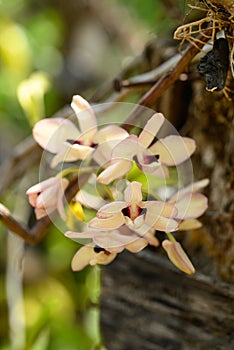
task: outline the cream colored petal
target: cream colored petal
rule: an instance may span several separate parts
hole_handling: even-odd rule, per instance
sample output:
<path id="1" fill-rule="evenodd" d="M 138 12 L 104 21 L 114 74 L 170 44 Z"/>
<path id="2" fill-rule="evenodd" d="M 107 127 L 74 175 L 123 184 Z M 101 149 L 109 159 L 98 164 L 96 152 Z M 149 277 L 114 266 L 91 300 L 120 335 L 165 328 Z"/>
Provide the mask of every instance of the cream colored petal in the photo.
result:
<path id="1" fill-rule="evenodd" d="M 207 208 L 208 207 L 208 203 L 207 199 L 203 194 L 197 193 L 193 193 L 193 194 L 186 196 L 185 196 L 180 199 L 175 203 L 174 203 L 178 211 L 176 218 L 185 220 L 186 219 L 193 219 L 197 218 L 203 214 Z"/>
<path id="2" fill-rule="evenodd" d="M 95 218 L 90 221 L 88 226 L 91 228 L 95 228 L 105 230 L 110 230 L 119 228 L 121 226 L 125 223 L 125 220 L 123 215 L 121 212 L 109 217 L 104 219 Z"/>
<path id="3" fill-rule="evenodd" d="M 142 165 L 141 170 L 145 173 L 150 174 L 163 179 L 163 178 L 165 179 L 169 177 L 169 171 L 167 167 L 163 164 L 160 164 L 155 162 L 149 165 Z"/>
<path id="4" fill-rule="evenodd" d="M 56 167 L 59 163 L 68 162 L 73 162 L 79 160 L 83 160 L 90 156 L 94 150 L 92 147 L 76 144 L 70 145 L 72 144 L 66 143 L 65 142 L 64 149 L 62 152 L 57 154 L 52 160 L 51 165 L 52 168 Z"/>
<path id="5" fill-rule="evenodd" d="M 98 217 L 101 218 L 109 218 L 107 217 L 112 216 L 115 214 L 121 212 L 125 207 L 126 209 L 127 203 L 124 201 L 115 201 L 110 203 L 109 203 L 100 208 L 97 214 Z"/>
<path id="6" fill-rule="evenodd" d="M 177 221 L 163 217 L 158 217 L 155 221 L 153 226 L 155 229 L 156 230 L 166 232 L 172 232 L 177 230 L 178 229 L 178 225 Z"/>
<path id="7" fill-rule="evenodd" d="M 116 254 L 112 253 L 104 252 L 102 251 L 98 253 L 96 253 L 92 247 L 88 247 L 84 246 L 84 247 L 80 248 L 75 255 L 72 260 L 72 270 L 75 271 L 79 271 L 81 270 L 88 265 L 103 264 L 107 264 L 111 262 L 116 256 Z"/>
<path id="8" fill-rule="evenodd" d="M 116 125 L 109 125 L 99 130 L 96 134 L 94 138 L 94 143 L 106 143 L 106 141 L 112 140 L 116 140 L 116 141 L 115 145 L 122 140 L 129 136 L 128 132 L 122 128 Z"/>
<path id="9" fill-rule="evenodd" d="M 97 124 L 96 117 L 89 103 L 82 97 L 78 95 L 74 95 L 72 101 L 71 106 L 75 113 L 77 117 L 80 128 L 81 134 L 86 133 L 86 138 L 91 139 L 96 134 L 97 130 Z"/>
<path id="10" fill-rule="evenodd" d="M 132 181 L 127 187 L 124 192 L 124 197 L 126 202 L 128 203 L 132 203 L 136 204 L 142 201 L 142 191 L 141 193 L 142 184 L 136 181 Z"/>
<path id="11" fill-rule="evenodd" d="M 160 113 L 155 113 L 146 124 L 139 136 L 139 142 L 143 147 L 147 148 L 151 143 L 155 137 L 162 126 L 165 120 L 164 116 Z"/>
<path id="12" fill-rule="evenodd" d="M 182 197 L 190 193 L 197 192 L 201 189 L 205 187 L 209 184 L 209 179 L 206 178 L 199 181 L 193 183 L 181 189 L 171 197 L 169 201 L 172 203 L 177 202 L 175 201 Z"/>
<path id="13" fill-rule="evenodd" d="M 94 235 L 94 242 L 95 242 L 97 246 L 101 247 L 109 251 L 114 251 L 119 253 L 120 252 L 124 250 L 125 245 L 130 243 L 135 240 L 136 240 L 137 236 L 133 234 L 134 235 L 123 235 L 119 233 L 116 231 L 111 231 L 104 234 L 102 234 L 98 233 Z"/>
<path id="14" fill-rule="evenodd" d="M 96 195 L 94 195 L 82 189 L 77 193 L 76 197 L 75 195 L 75 200 L 81 204 L 88 208 L 92 208 L 98 210 L 107 203 L 106 202 L 103 198 L 102 198 Z"/>
<path id="15" fill-rule="evenodd" d="M 195 219 L 191 219 L 189 220 L 185 220 L 181 222 L 180 223 L 178 229 L 179 231 L 186 230 L 194 230 L 199 228 L 202 227 L 202 223 L 199 220 Z"/>
<path id="16" fill-rule="evenodd" d="M 179 165 L 189 158 L 194 152 L 196 148 L 196 145 L 194 140 L 190 138 L 174 135 L 170 135 L 160 140 L 150 147 L 150 151 L 154 154 L 159 156 L 159 160 L 166 165 L 169 166 Z"/>
<path id="17" fill-rule="evenodd" d="M 27 195 L 32 194 L 36 194 L 41 192 L 48 188 L 56 186 L 58 182 L 58 178 L 56 177 L 51 177 L 37 184 L 32 186 L 28 189 L 26 193 Z"/>
<path id="18" fill-rule="evenodd" d="M 151 232 L 153 231 L 149 232 L 148 232 L 144 235 L 144 239 L 148 241 L 147 242 L 151 245 L 156 247 L 159 246 L 159 242 L 157 238 L 155 236 L 155 231 Z"/>
<path id="19" fill-rule="evenodd" d="M 47 118 L 43 119 L 36 123 L 32 131 L 35 141 L 43 148 L 47 150 L 52 153 L 57 153 L 63 150 L 64 142 L 68 139 L 76 140 L 79 138 L 80 134 L 78 130 L 74 124 L 70 121 L 66 119 L 60 118 Z"/>
<path id="20" fill-rule="evenodd" d="M 178 268 L 184 272 L 188 274 L 193 274 L 195 273 L 195 269 L 187 255 L 184 251 L 180 244 L 177 242 L 170 242 L 169 240 L 165 240 L 161 243 L 167 254 L 172 263 Z"/>
<path id="21" fill-rule="evenodd" d="M 132 242 L 128 244 L 126 244 L 125 248 L 131 252 L 134 253 L 136 253 L 144 249 L 148 244 L 148 242 L 143 238 L 138 238 L 136 239 Z"/>
<path id="22" fill-rule="evenodd" d="M 132 161 L 126 160 L 120 160 L 115 162 L 109 166 L 99 175 L 97 179 L 100 183 L 107 184 L 108 184 L 117 179 L 125 175 L 131 169 L 132 165 Z"/>
<path id="23" fill-rule="evenodd" d="M 172 217 L 170 218 L 176 217 L 178 211 L 176 207 L 172 204 L 167 202 L 159 201 L 145 201 L 144 203 L 143 201 L 141 207 L 147 209 L 146 216 L 146 217 L 153 216 L 159 216 Z"/>
<path id="24" fill-rule="evenodd" d="M 139 146 L 137 136 L 135 135 L 130 135 L 130 136 L 126 138 L 117 144 L 116 148 L 115 146 L 112 152 L 112 157 L 113 161 L 115 159 L 132 160 L 135 155 L 137 154 Z M 140 147 L 141 149 L 143 148 L 141 147 Z"/>

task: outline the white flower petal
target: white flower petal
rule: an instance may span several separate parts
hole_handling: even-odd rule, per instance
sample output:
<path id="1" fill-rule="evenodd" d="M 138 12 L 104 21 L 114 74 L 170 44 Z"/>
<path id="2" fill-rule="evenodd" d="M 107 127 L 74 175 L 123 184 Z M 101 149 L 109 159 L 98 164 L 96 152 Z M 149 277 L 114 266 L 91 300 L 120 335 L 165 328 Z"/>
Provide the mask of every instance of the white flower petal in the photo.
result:
<path id="1" fill-rule="evenodd" d="M 117 146 L 115 146 L 112 152 L 112 157 L 111 157 L 113 160 L 118 159 L 128 160 L 132 160 L 133 158 L 138 152 L 139 147 L 138 140 L 136 135 L 130 135 L 130 136 L 126 138 L 117 144 Z M 141 145 L 140 148 L 142 149 Z"/>
<path id="2" fill-rule="evenodd" d="M 159 201 L 147 201 L 143 202 L 141 207 L 147 209 L 146 216 L 146 222 L 149 216 L 159 216 L 172 217 L 172 218 L 176 216 L 178 211 L 176 207 L 172 204 L 167 202 Z"/>
<path id="3" fill-rule="evenodd" d="M 88 142 L 92 142 L 95 134 L 96 134 L 97 130 L 97 124 L 96 117 L 90 105 L 85 99 L 78 95 L 74 96 L 73 97 L 71 105 L 71 106 L 75 113 L 79 124 L 80 130 L 82 134 L 80 138 L 80 140 L 82 140 Z"/>
<path id="4" fill-rule="evenodd" d="M 109 184 L 110 183 L 116 179 L 121 177 L 126 174 L 130 170 L 132 166 L 132 162 L 128 160 L 121 160 L 114 162 L 109 166 L 98 176 L 97 180 L 101 183 L 105 184 Z"/>
<path id="5" fill-rule="evenodd" d="M 126 202 L 129 203 L 138 203 L 142 201 L 142 191 L 141 193 L 142 184 L 138 182 L 134 181 L 127 186 L 127 187 L 124 192 L 124 197 Z"/>
<path id="6" fill-rule="evenodd" d="M 98 217 L 101 218 L 107 218 L 112 215 L 118 213 L 122 210 L 127 206 L 127 203 L 124 201 L 115 201 L 110 203 L 109 203 L 100 208 L 97 214 Z"/>
<path id="7" fill-rule="evenodd" d="M 54 156 L 52 160 L 51 165 L 52 168 L 56 167 L 59 163 L 64 162 L 73 162 L 79 160 L 83 160 L 90 156 L 94 150 L 92 147 L 76 144 L 70 145 L 72 144 L 66 143 L 65 143 L 63 151 Z"/>
<path id="8" fill-rule="evenodd" d="M 47 118 L 43 119 L 36 123 L 32 131 L 35 141 L 43 148 L 47 150 L 52 153 L 57 153 L 64 149 L 64 142 L 68 139 L 76 140 L 79 138 L 80 134 L 78 130 L 74 124 L 70 121 L 66 119 L 62 118 Z"/>
<path id="9" fill-rule="evenodd" d="M 77 193 L 76 197 L 75 195 L 75 200 L 81 204 L 88 208 L 92 208 L 98 210 L 107 203 L 106 202 L 103 198 L 102 198 L 96 195 L 94 195 L 82 189 Z"/>
<path id="10" fill-rule="evenodd" d="M 193 194 L 185 196 L 180 199 L 176 202 L 175 203 L 176 209 L 177 207 L 178 211 L 176 218 L 185 220 L 186 219 L 192 219 L 197 218 L 203 214 L 207 208 L 208 204 L 207 203 L 207 198 L 203 195 L 199 193 L 193 193 Z"/>
<path id="11" fill-rule="evenodd" d="M 169 201 L 172 203 L 177 202 L 175 201 L 182 197 L 190 193 L 196 192 L 205 187 L 209 184 L 209 179 L 202 179 L 202 180 L 192 183 L 185 187 L 181 189 L 171 197 Z"/>
<path id="12" fill-rule="evenodd" d="M 164 122 L 165 118 L 164 117 L 161 113 L 155 113 L 146 124 L 139 136 L 139 142 L 143 147 L 147 148 L 151 143 L 155 137 L 162 126 Z"/>
<path id="13" fill-rule="evenodd" d="M 179 165 L 189 158 L 194 152 L 196 148 L 196 145 L 194 140 L 190 138 L 174 135 L 170 135 L 160 140 L 150 147 L 150 151 L 154 154 L 159 156 L 159 160 L 163 163 L 169 166 Z"/>
<path id="14" fill-rule="evenodd" d="M 94 138 L 94 143 L 98 143 L 98 144 L 102 143 L 106 143 L 106 141 L 113 140 L 117 141 L 116 142 L 115 144 L 117 144 L 117 142 L 119 142 L 129 136 L 128 132 L 122 128 L 116 125 L 109 125 L 99 130 L 96 134 Z"/>
<path id="15" fill-rule="evenodd" d="M 100 219 L 96 217 L 89 222 L 89 227 L 94 228 L 96 228 L 104 230 L 109 230 L 116 229 L 123 225 L 125 222 L 125 220 L 123 215 L 121 212 L 107 218 L 102 218 Z"/>

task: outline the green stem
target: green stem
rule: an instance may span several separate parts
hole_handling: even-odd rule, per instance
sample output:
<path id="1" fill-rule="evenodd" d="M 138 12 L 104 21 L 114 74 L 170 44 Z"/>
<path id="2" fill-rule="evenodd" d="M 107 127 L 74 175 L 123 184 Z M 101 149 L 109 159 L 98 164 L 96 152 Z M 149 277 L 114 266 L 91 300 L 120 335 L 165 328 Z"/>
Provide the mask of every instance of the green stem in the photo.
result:
<path id="1" fill-rule="evenodd" d="M 56 177 L 64 177 L 72 173 L 78 173 L 79 175 L 87 173 L 92 173 L 96 171 L 97 169 L 98 171 L 98 167 L 93 167 L 89 166 L 91 167 L 79 168 L 70 168 L 64 169 L 57 174 Z"/>
<path id="2" fill-rule="evenodd" d="M 171 242 L 176 242 L 176 240 L 171 232 L 165 232 L 168 238 Z"/>

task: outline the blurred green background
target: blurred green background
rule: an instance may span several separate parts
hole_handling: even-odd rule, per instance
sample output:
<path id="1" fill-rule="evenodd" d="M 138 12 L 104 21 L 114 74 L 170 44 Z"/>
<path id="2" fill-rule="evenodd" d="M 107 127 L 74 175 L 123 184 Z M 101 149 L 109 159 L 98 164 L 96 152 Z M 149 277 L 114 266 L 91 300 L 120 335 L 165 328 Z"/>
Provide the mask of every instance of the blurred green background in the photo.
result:
<path id="1" fill-rule="evenodd" d="M 183 20 L 184 1 L 156 0 L 143 1 L 139 0 L 92 0 L 46 0 L 42 1 L 30 0 L 1 0 L 0 5 L 0 163 L 3 167 L 17 144 L 30 135 L 33 124 L 38 120 L 46 116 L 50 116 L 71 101 L 72 95 L 80 94 L 88 99 L 105 82 L 110 80 L 121 70 L 125 63 L 141 52 L 147 42 L 166 33 L 170 36 L 174 28 Z M 56 227 L 51 227 L 45 239 L 35 247 L 26 244 L 11 234 L 0 223 L 0 350 L 80 350 L 103 349 L 99 323 L 100 268 L 88 268 L 78 273 L 72 273 L 70 266 L 72 257 L 78 248 L 77 244 L 64 237 Z M 26 222 L 30 211 L 24 191 L 38 181 L 38 167 L 31 171 L 2 193 L 0 201 L 7 205 L 14 215 Z"/>

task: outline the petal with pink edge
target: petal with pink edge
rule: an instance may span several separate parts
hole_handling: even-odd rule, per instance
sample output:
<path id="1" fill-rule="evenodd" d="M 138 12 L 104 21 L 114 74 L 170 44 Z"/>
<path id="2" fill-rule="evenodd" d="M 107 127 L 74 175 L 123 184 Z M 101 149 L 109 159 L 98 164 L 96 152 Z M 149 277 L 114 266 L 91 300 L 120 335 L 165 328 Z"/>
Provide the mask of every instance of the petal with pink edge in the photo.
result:
<path id="1" fill-rule="evenodd" d="M 35 140 L 42 148 L 47 150 L 52 153 L 57 153 L 64 149 L 64 142 L 68 139 L 76 140 L 79 138 L 80 134 L 78 130 L 74 124 L 70 121 L 66 119 L 60 118 L 46 118 L 48 119 L 43 119 L 36 123 L 32 131 Z"/>

